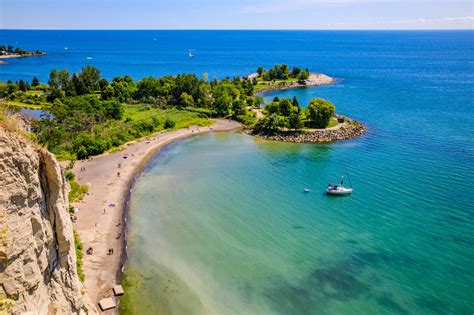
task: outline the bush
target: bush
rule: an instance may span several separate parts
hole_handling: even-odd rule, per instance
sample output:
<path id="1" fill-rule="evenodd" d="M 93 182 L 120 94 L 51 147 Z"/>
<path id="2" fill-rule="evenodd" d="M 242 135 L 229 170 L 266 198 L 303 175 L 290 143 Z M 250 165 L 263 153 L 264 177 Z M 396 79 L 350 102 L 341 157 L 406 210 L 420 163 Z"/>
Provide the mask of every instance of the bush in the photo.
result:
<path id="1" fill-rule="evenodd" d="M 65 174 L 65 178 L 69 181 L 71 181 L 75 179 L 75 175 L 74 173 L 70 171 L 66 171 Z"/>
<path id="2" fill-rule="evenodd" d="M 91 156 L 100 154 L 104 152 L 107 148 L 103 141 L 97 138 L 96 138 L 89 134 L 85 133 L 80 133 L 77 137 L 72 143 L 72 147 L 76 154 L 78 159 L 85 159 Z"/>
<path id="3" fill-rule="evenodd" d="M 166 119 L 164 123 L 164 127 L 165 129 L 169 129 L 174 128 L 176 124 L 175 121 L 174 121 L 170 119 Z"/>
<path id="4" fill-rule="evenodd" d="M 76 202 L 82 200 L 87 192 L 88 192 L 88 187 L 89 186 L 80 184 L 74 180 L 70 180 L 69 183 L 70 183 L 71 189 L 68 196 L 69 196 L 69 202 Z"/>
<path id="5" fill-rule="evenodd" d="M 76 259 L 77 274 L 81 282 L 84 282 L 85 276 L 83 270 L 83 245 L 79 238 L 78 234 L 74 231 L 73 231 L 75 247 Z"/>

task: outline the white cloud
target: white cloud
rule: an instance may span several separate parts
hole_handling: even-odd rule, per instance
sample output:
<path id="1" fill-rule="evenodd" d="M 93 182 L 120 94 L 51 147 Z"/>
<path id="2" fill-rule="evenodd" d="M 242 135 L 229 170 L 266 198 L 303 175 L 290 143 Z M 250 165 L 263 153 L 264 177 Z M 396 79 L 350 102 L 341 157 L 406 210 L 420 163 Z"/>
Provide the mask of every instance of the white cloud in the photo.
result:
<path id="1" fill-rule="evenodd" d="M 404 24 L 413 23 L 455 23 L 470 22 L 474 22 L 474 16 L 466 16 L 464 17 L 455 17 L 435 18 L 421 18 L 409 20 L 405 20 L 393 21 L 395 23 L 400 23 Z"/>

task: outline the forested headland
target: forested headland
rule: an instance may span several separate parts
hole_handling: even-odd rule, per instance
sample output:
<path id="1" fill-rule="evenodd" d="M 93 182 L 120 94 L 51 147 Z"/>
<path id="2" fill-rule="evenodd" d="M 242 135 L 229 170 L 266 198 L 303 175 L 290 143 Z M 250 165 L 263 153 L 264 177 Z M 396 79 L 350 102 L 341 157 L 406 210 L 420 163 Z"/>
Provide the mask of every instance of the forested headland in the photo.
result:
<path id="1" fill-rule="evenodd" d="M 329 102 L 321 99 L 313 99 L 305 109 L 301 108 L 296 97 L 292 99 L 276 99 L 265 105 L 263 97 L 257 95 L 260 75 L 262 80 L 273 79 L 300 80 L 306 78 L 310 71 L 294 68 L 290 73 L 288 66 L 277 65 L 268 71 L 262 68 L 257 69 L 260 73 L 259 78 L 239 77 L 209 80 L 207 73 L 200 78 L 194 74 L 183 74 L 175 76 L 147 77 L 136 81 L 129 76 L 116 77 L 109 81 L 101 76 L 100 70 L 92 66 L 87 66 L 77 73 L 70 73 L 65 69 L 59 70 L 55 69 L 51 70 L 47 84 L 41 82 L 35 77 L 29 82 L 22 80 L 0 84 L 0 99 L 8 105 L 25 106 L 43 110 L 41 118 L 32 122 L 32 136 L 61 159 L 82 159 L 99 154 L 133 140 L 167 129 L 176 129 L 194 125 L 203 126 L 210 125 L 212 117 L 223 117 L 241 122 L 256 134 L 269 135 L 289 130 L 301 131 L 307 128 L 325 128 L 337 125 L 338 121 L 335 116 L 335 106 Z"/>

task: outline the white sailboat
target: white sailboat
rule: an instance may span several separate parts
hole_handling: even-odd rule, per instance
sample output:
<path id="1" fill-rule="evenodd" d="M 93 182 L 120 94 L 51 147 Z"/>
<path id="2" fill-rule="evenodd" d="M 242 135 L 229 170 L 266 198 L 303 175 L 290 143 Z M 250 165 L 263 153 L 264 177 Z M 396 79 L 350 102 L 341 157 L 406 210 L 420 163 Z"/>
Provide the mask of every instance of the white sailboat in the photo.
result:
<path id="1" fill-rule="evenodd" d="M 350 186 L 351 187 L 345 187 L 344 184 L 344 177 L 342 174 L 340 184 L 328 184 L 326 191 L 328 195 L 348 195 L 352 193 L 353 191 L 352 184 L 348 175 L 347 170 L 345 170 Z"/>
<path id="2" fill-rule="evenodd" d="M 188 54 L 189 58 L 193 58 L 195 56 L 192 54 L 192 50 L 189 50 Z"/>

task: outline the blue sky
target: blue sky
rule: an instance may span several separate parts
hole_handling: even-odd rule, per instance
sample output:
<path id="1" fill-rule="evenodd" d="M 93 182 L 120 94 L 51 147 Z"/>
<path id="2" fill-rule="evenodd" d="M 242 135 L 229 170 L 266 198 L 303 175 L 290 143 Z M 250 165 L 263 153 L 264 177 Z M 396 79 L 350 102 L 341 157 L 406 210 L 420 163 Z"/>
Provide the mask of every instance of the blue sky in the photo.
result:
<path id="1" fill-rule="evenodd" d="M 5 0 L 0 0 L 0 29 L 473 29 L 473 1 L 427 0 L 398 1 L 372 0 L 218 0 Z"/>

